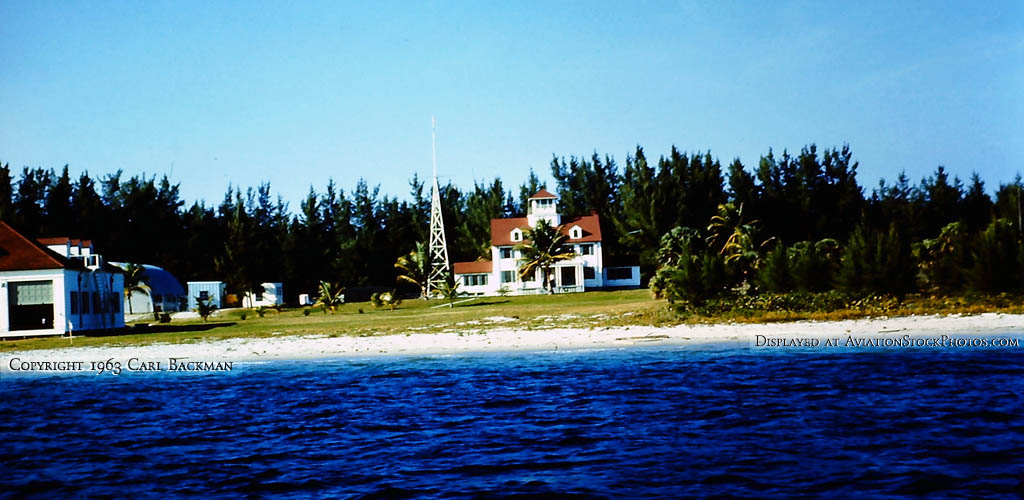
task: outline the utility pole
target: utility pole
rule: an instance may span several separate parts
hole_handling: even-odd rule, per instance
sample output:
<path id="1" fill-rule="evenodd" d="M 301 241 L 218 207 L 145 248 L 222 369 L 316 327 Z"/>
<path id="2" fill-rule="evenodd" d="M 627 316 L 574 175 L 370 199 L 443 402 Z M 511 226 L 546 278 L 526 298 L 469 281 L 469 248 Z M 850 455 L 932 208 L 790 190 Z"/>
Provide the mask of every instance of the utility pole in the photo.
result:
<path id="1" fill-rule="evenodd" d="M 430 224 L 429 243 L 428 249 L 430 268 L 427 281 L 427 298 L 431 297 L 437 293 L 449 276 L 450 267 L 445 235 L 437 171 L 436 142 L 436 120 L 432 116 L 432 149 L 433 179 Z"/>

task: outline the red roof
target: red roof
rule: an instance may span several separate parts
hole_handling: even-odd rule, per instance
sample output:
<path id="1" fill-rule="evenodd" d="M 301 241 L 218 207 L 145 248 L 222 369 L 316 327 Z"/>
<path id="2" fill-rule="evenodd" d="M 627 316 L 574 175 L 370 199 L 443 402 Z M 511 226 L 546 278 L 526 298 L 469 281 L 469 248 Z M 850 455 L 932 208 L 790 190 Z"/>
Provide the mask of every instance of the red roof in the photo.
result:
<path id="1" fill-rule="evenodd" d="M 0 271 L 32 270 L 49 269 L 59 269 L 73 266 L 72 262 L 47 248 L 30 240 L 16 231 L 5 223 L 0 220 Z"/>
<path id="2" fill-rule="evenodd" d="M 542 188 L 542 189 L 533 195 L 527 199 L 557 199 L 557 196 L 553 194 Z"/>
<path id="3" fill-rule="evenodd" d="M 458 262 L 454 263 L 454 274 L 488 273 L 492 272 L 492 261 L 475 261 L 473 262 Z"/>
<path id="4" fill-rule="evenodd" d="M 517 218 L 511 218 L 491 219 L 490 223 L 491 227 L 491 244 L 494 246 L 505 246 L 518 244 L 522 242 L 515 242 L 511 240 L 511 231 L 515 228 L 519 228 L 524 232 L 530 228 L 527 217 L 521 217 Z"/>
<path id="5" fill-rule="evenodd" d="M 595 212 L 590 215 L 562 219 L 561 232 L 567 235 L 572 227 L 578 225 L 582 231 L 582 237 L 578 239 L 567 239 L 567 243 L 601 242 L 602 238 L 600 227 L 599 217 Z M 511 231 L 518 227 L 525 233 L 530 228 L 527 217 L 514 218 L 491 219 L 491 242 L 493 246 L 508 246 L 523 243 L 520 241 L 511 241 Z"/>
<path id="6" fill-rule="evenodd" d="M 69 237 L 52 237 L 50 238 L 37 238 L 38 242 L 44 245 L 66 245 L 72 241 Z"/>
<path id="7" fill-rule="evenodd" d="M 599 217 L 595 212 L 590 215 L 565 219 L 562 220 L 562 232 L 568 235 L 570 229 L 574 226 L 578 225 L 582 231 L 582 237 L 579 239 L 568 239 L 567 243 L 590 242 L 600 242 L 602 238 L 600 226 Z"/>

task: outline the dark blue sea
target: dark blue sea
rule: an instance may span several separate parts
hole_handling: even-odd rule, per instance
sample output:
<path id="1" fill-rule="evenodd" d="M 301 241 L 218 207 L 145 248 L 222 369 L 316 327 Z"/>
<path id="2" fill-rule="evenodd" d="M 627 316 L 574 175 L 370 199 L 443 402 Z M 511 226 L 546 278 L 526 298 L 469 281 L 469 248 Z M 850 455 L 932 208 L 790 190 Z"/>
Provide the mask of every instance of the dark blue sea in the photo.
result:
<path id="1" fill-rule="evenodd" d="M 726 349 L 630 349 L 236 364 L 230 373 L 143 373 L 5 376 L 0 385 L 0 496 L 47 498 L 266 498 L 803 498 L 1019 498 L 1024 480 L 1024 351 L 1017 349 Z"/>

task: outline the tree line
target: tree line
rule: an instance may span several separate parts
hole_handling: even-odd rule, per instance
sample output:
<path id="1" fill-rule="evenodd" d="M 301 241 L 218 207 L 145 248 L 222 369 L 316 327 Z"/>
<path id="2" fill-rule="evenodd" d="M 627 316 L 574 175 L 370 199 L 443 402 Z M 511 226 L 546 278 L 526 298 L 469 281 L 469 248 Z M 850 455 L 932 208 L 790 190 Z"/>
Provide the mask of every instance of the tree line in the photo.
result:
<path id="1" fill-rule="evenodd" d="M 562 216 L 586 215 L 595 210 L 601 217 L 606 261 L 639 264 L 646 281 L 659 269 L 680 268 L 679 252 L 685 251 L 689 263 L 707 260 L 708 269 L 721 265 L 722 277 L 694 275 L 714 289 L 741 284 L 767 290 L 799 288 L 794 273 L 813 268 L 805 254 L 834 260 L 828 269 L 835 280 L 811 288 L 829 288 L 861 276 L 863 290 L 898 291 L 925 289 L 958 290 L 978 272 L 977 245 L 981 237 L 998 240 L 1002 253 L 1020 253 L 1020 176 L 999 186 L 993 199 L 976 173 L 964 183 L 941 167 L 915 185 L 902 173 L 892 183 L 882 180 L 869 192 L 857 182 L 857 167 L 848 146 L 820 151 L 812 144 L 794 154 L 768 151 L 752 169 L 735 159 L 725 169 L 711 152 L 686 153 L 675 148 L 651 161 L 639 145 L 621 167 L 611 155 L 553 157 L 550 166 Z M 19 174 L 6 165 L 0 166 L 0 218 L 28 236 L 68 236 L 92 239 L 109 260 L 154 264 L 165 268 L 183 281 L 221 279 L 236 293 L 266 281 L 283 281 L 290 301 L 301 292 L 314 294 L 321 281 L 350 286 L 395 286 L 395 261 L 427 239 L 430 203 L 430 185 L 414 175 L 406 199 L 387 195 L 360 178 L 348 192 L 331 181 L 319 191 L 313 187 L 294 209 L 265 183 L 245 188 L 230 186 L 219 204 L 186 203 L 166 176 L 126 176 L 120 171 L 94 178 L 87 172 L 72 180 L 66 165 L 62 170 L 23 167 Z M 523 184 L 508 189 L 500 178 L 478 182 L 465 191 L 450 183 L 440 187 L 450 254 L 454 262 L 489 257 L 490 218 L 525 216 L 528 196 L 547 186 L 532 170 Z M 900 286 L 880 285 L 867 273 L 839 269 L 839 262 L 852 262 L 852 253 L 860 258 L 903 261 L 900 273 L 882 273 L 901 282 Z M 921 279 L 922 268 L 936 277 Z M 991 272 L 1012 275 L 1008 268 Z M 778 286 L 769 276 L 780 275 Z"/>

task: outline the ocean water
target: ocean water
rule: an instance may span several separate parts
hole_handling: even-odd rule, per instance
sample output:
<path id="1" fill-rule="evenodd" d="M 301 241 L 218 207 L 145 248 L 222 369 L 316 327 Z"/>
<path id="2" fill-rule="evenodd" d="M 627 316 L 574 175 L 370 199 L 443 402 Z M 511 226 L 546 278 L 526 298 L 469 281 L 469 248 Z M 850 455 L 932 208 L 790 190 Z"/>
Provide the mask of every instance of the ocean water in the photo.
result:
<path id="1" fill-rule="evenodd" d="M 667 498 L 1018 498 L 1024 489 L 1024 353 L 1019 349 L 863 349 L 627 349 L 236 364 L 228 373 L 145 373 L 6 376 L 0 382 L 0 496 L 50 498 L 137 498 L 190 496 L 208 498 Z"/>

